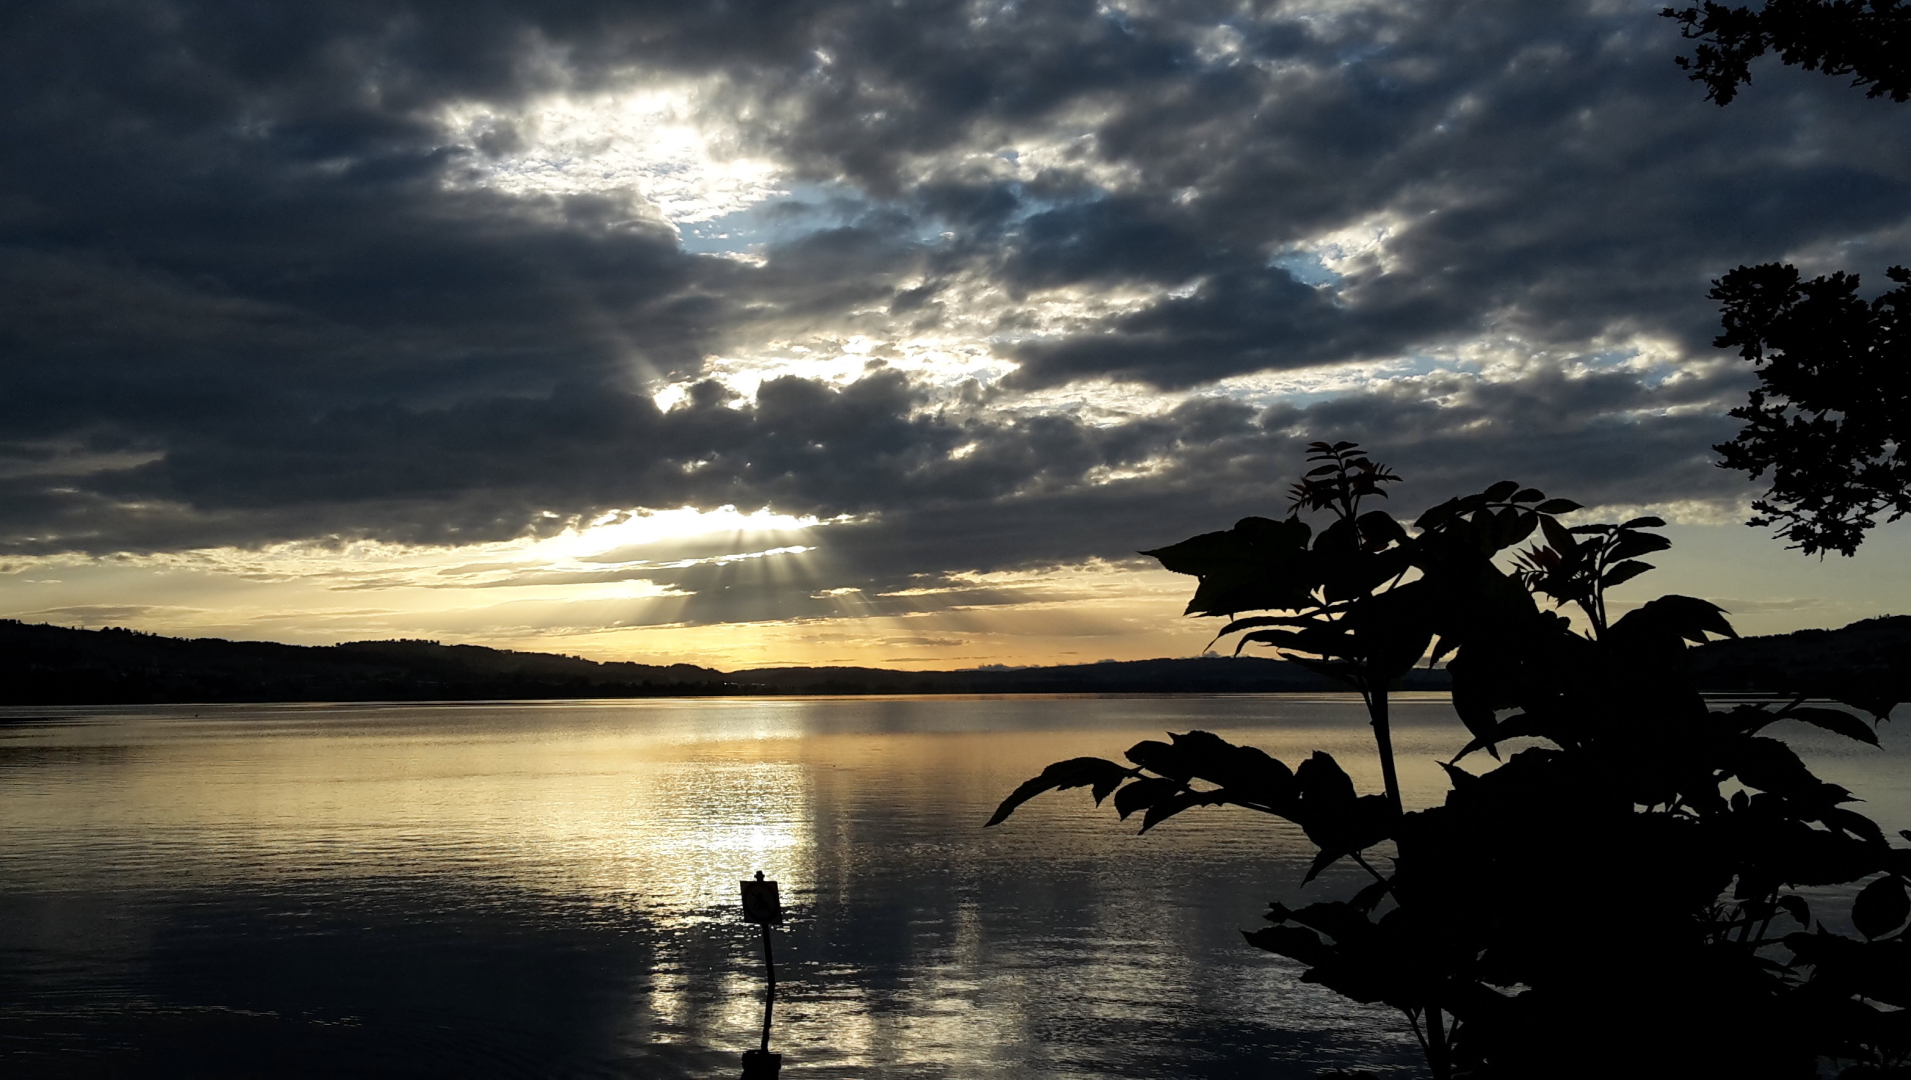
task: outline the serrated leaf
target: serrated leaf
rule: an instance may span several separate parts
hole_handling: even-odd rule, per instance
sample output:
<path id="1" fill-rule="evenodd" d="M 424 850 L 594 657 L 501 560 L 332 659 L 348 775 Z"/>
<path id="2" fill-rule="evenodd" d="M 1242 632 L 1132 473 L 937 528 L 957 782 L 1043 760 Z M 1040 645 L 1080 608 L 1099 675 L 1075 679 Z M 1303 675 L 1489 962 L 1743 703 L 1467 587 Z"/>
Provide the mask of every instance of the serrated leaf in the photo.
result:
<path id="1" fill-rule="evenodd" d="M 1703 644 L 1707 632 L 1730 638 L 1739 636 L 1724 618 L 1724 610 L 1710 602 L 1687 596 L 1669 594 L 1651 601 L 1628 613 L 1610 627 L 1609 636 L 1637 636 L 1650 639 L 1656 635 L 1670 635 Z"/>
<path id="2" fill-rule="evenodd" d="M 1546 515 L 1557 515 L 1569 513 L 1582 509 L 1582 505 L 1570 499 L 1554 498 L 1542 502 L 1535 508 L 1538 513 Z"/>
<path id="3" fill-rule="evenodd" d="M 1482 494 L 1486 502 L 1500 502 L 1506 500 L 1520 489 L 1520 485 L 1516 481 L 1504 480 L 1490 485 Z"/>
<path id="4" fill-rule="evenodd" d="M 1092 757 L 1081 757 L 1051 764 L 1040 775 L 1023 783 L 1000 804 L 984 827 L 994 826 L 1007 819 L 1018 807 L 1032 798 L 1047 791 L 1093 785 L 1097 791 L 1097 803 L 1105 796 L 1106 791 L 1135 772 L 1114 762 Z"/>
<path id="5" fill-rule="evenodd" d="M 1540 490 L 1535 488 L 1525 488 L 1513 495 L 1511 501 L 1517 503 L 1534 502 L 1543 500 L 1544 496 Z"/>
<path id="6" fill-rule="evenodd" d="M 1125 820 L 1136 811 L 1152 806 L 1158 801 L 1170 797 L 1183 790 L 1185 786 L 1183 782 L 1171 778 L 1149 777 L 1132 781 L 1115 793 L 1114 805 L 1121 820 Z"/>
<path id="7" fill-rule="evenodd" d="M 1781 713 L 1778 718 L 1798 720 L 1873 746 L 1880 746 L 1879 737 L 1872 727 L 1856 716 L 1838 710 L 1813 707 L 1795 707 Z"/>
<path id="8" fill-rule="evenodd" d="M 1298 926 L 1272 926 L 1253 931 L 1243 931 L 1244 937 L 1251 946 L 1313 966 L 1332 959 L 1332 950 L 1315 932 Z"/>
<path id="9" fill-rule="evenodd" d="M 1305 626 L 1312 620 L 1304 616 L 1255 616 L 1236 620 L 1229 623 L 1216 633 L 1215 640 L 1246 630 L 1275 626 Z"/>
<path id="10" fill-rule="evenodd" d="M 1145 833 L 1166 819 L 1194 806 L 1209 804 L 1218 801 L 1209 793 L 1190 791 L 1185 791 L 1156 802 L 1148 808 L 1144 816 L 1140 831 Z"/>

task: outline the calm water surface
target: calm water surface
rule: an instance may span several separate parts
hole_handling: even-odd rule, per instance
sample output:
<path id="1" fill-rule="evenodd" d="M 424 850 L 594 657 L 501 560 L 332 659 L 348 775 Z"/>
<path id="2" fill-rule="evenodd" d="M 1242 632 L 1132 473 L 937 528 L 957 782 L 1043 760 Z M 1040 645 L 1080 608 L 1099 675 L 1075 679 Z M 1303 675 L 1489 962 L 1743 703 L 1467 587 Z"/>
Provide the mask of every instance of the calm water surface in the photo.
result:
<path id="1" fill-rule="evenodd" d="M 0 738 L 0 1071 L 9 1076 L 733 1076 L 760 1023 L 761 963 L 755 931 L 737 920 L 737 881 L 759 868 L 780 881 L 790 924 L 776 933 L 781 984 L 775 1041 L 794 1077 L 1308 1077 L 1337 1066 L 1412 1075 L 1418 1052 L 1391 1011 L 1353 1006 L 1297 979 L 1297 966 L 1241 944 L 1268 901 L 1345 893 L 1346 877 L 1297 888 L 1311 849 L 1290 825 L 1238 811 L 1191 811 L 1141 838 L 1078 791 L 1043 797 L 996 830 L 978 827 L 1004 794 L 1052 760 L 1085 754 L 1115 757 L 1137 739 L 1202 727 L 1295 761 L 1317 747 L 1335 753 L 1366 791 L 1380 786 L 1357 699 L 1289 696 L 1203 698 L 781 699 L 454 705 L 260 706 L 14 711 Z M 1911 827 L 1911 744 L 1889 725 L 1884 752 L 1807 734 L 1796 740 L 1820 773 L 1867 796 L 1865 810 L 1892 829 Z M 1403 781 L 1411 804 L 1438 802 L 1446 783 L 1433 761 L 1465 741 L 1442 698 L 1410 696 L 1396 708 Z"/>

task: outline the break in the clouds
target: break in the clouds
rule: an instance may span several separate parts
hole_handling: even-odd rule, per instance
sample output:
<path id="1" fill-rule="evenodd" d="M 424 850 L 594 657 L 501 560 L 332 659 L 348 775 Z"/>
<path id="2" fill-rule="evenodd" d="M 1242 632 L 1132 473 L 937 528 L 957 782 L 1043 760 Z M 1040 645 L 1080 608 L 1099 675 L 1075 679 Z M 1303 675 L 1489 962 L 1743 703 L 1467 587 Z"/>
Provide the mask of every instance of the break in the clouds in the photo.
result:
<path id="1" fill-rule="evenodd" d="M 0 12 L 7 152 L 0 164 L 0 523 L 12 611 L 149 612 L 151 623 L 286 635 L 265 600 L 218 600 L 219 582 L 282 580 L 389 603 L 304 603 L 309 627 L 534 639 L 542 628 L 807 626 L 854 658 L 1012 658 L 1007 611 L 1093 651 L 1135 616 L 1068 621 L 1138 549 L 1281 507 L 1303 439 L 1357 438 L 1412 479 L 1402 509 L 1508 475 L 1606 507 L 1660 507 L 1687 521 L 1731 520 L 1750 491 L 1710 462 L 1749 374 L 1713 349 L 1707 282 L 1739 263 L 1782 259 L 1869 274 L 1911 259 L 1911 114 L 1819 76 L 1767 65 L 1729 110 L 1711 105 L 1671 62 L 1683 45 L 1656 3 L 648 3 L 42 2 Z M 199 591 L 137 604 L 88 600 L 84 583 L 134 573 L 190 576 Z"/>

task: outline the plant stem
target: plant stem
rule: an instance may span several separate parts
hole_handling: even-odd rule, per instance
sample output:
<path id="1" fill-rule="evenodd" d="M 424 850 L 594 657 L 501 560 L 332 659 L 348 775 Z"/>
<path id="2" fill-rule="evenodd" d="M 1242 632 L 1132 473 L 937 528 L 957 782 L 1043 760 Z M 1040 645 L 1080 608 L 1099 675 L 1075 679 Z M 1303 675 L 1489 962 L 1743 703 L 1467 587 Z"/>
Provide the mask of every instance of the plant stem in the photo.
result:
<path id="1" fill-rule="evenodd" d="M 1388 713 L 1388 691 L 1385 686 L 1378 686 L 1370 689 L 1366 696 L 1381 765 L 1386 795 L 1396 813 L 1404 813 L 1395 764 Z"/>
<path id="2" fill-rule="evenodd" d="M 1448 1058 L 1447 1036 L 1441 1011 L 1437 1005 L 1429 1005 L 1426 1010 L 1426 1018 L 1429 1067 L 1436 1080 L 1444 1080 L 1451 1075 L 1451 1064 Z"/>

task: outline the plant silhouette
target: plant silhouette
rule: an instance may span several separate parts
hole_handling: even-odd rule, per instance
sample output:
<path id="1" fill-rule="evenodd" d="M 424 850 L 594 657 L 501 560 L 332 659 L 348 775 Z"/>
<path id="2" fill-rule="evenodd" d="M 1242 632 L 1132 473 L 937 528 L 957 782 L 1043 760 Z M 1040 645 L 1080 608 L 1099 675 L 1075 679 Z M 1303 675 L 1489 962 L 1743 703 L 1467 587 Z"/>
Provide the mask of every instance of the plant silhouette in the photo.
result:
<path id="1" fill-rule="evenodd" d="M 1358 510 L 1392 476 L 1346 443 L 1313 444 L 1314 469 L 1296 490 L 1296 514 L 1281 522 L 1257 518 L 1150 553 L 1200 580 L 1190 613 L 1231 617 L 1223 633 L 1273 647 L 1382 701 L 1389 680 L 1420 656 L 1450 657 L 1454 706 L 1471 737 L 1444 766 L 1452 786 L 1441 805 L 1406 812 L 1400 805 L 1380 711 L 1375 727 L 1389 792 L 1362 796 L 1333 756 L 1319 751 L 1294 765 L 1199 730 L 1136 744 L 1123 763 L 1088 757 L 1058 762 L 1008 795 L 987 824 L 997 825 L 1038 793 L 1081 786 L 1147 831 L 1191 807 L 1232 805 L 1294 821 L 1318 851 L 1302 884 L 1345 858 L 1369 880 L 1353 895 L 1292 908 L 1276 902 L 1247 942 L 1305 965 L 1304 977 L 1359 1002 L 1385 1002 L 1404 1014 L 1435 1077 L 1814 1076 L 1820 1058 L 1840 1062 L 1846 1079 L 1911 1075 L 1911 946 L 1906 940 L 1911 849 L 1891 846 L 1876 823 L 1848 808 L 1852 794 L 1813 775 L 1772 727 L 1801 722 L 1876 746 L 1874 727 L 1852 712 L 1793 700 L 1712 710 L 1692 685 L 1685 646 L 1734 632 L 1718 607 L 1696 598 L 1666 595 L 1608 621 L 1605 590 L 1651 569 L 1633 556 L 1666 547 L 1653 519 L 1565 528 L 1555 518 L 1579 507 L 1507 481 L 1424 512 L 1412 531 Z M 1848 914 L 1860 937 L 1832 933 L 1803 890 L 1863 884 Z M 1590 626 L 1583 634 L 1538 598 L 1582 609 Z M 1334 514 L 1311 546 L 1300 509 Z M 1518 745 L 1499 765 L 1480 769 L 1473 755 Z M 1493 559 L 1538 534 L 1506 572 Z M 1880 721 L 1896 702 L 1867 701 Z"/>

